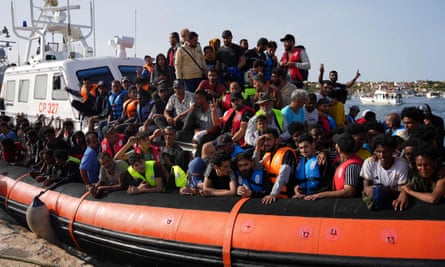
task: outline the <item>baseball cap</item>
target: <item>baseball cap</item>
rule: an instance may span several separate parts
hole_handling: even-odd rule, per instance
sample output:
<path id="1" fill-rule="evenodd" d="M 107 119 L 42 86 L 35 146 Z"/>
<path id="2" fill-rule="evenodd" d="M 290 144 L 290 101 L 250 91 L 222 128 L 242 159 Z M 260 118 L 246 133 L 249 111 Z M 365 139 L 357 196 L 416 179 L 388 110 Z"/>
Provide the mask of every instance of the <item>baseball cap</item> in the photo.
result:
<path id="1" fill-rule="evenodd" d="M 216 147 L 222 147 L 227 145 L 228 144 L 233 142 L 231 136 L 228 134 L 225 134 L 218 136 L 216 140 Z"/>
<path id="2" fill-rule="evenodd" d="M 290 34 L 286 34 L 283 38 L 280 39 L 281 42 L 288 41 L 290 40 L 295 42 L 295 38 L 294 36 Z"/>
<path id="3" fill-rule="evenodd" d="M 230 95 L 230 100 L 233 101 L 231 100 L 243 99 L 242 93 L 239 91 L 235 91 L 237 92 L 232 92 Z"/>
<path id="4" fill-rule="evenodd" d="M 177 79 L 178 80 L 174 80 L 173 84 L 173 88 L 184 88 L 185 86 L 185 84 L 183 80 Z"/>

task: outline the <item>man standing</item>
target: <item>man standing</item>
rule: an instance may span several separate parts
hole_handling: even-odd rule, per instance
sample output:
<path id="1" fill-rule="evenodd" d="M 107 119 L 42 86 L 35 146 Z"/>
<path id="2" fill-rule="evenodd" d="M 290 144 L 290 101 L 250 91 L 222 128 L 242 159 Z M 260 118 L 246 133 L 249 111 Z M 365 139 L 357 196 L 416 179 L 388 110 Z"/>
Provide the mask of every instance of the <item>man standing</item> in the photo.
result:
<path id="1" fill-rule="evenodd" d="M 333 70 L 329 72 L 329 79 L 331 82 L 333 87 L 332 90 L 335 91 L 337 90 L 351 88 L 359 77 L 361 75 L 358 69 L 353 79 L 347 83 L 346 84 L 338 83 L 338 75 L 337 71 Z M 319 83 L 321 84 L 323 81 L 324 68 L 324 64 L 321 64 L 320 66 Z"/>
<path id="2" fill-rule="evenodd" d="M 216 56 L 216 68 L 221 81 L 222 77 L 226 74 L 230 74 L 239 84 L 243 84 L 244 82 L 243 76 L 241 71 L 246 63 L 245 57 L 243 56 L 244 52 L 240 47 L 232 42 L 233 35 L 230 30 L 226 30 L 222 32 L 223 45 L 218 50 Z"/>
<path id="3" fill-rule="evenodd" d="M 253 66 L 253 62 L 258 59 L 264 61 L 262 62 L 266 62 L 266 56 L 264 53 L 266 50 L 268 45 L 268 41 L 265 37 L 258 39 L 256 47 L 248 50 L 244 53 L 244 57 L 246 58 L 246 63 L 244 67 L 244 70 L 248 70 L 252 68 Z"/>
<path id="4" fill-rule="evenodd" d="M 171 68 L 174 79 L 175 77 L 175 55 L 177 50 L 180 46 L 179 39 L 179 34 L 176 32 L 172 32 L 169 37 L 170 48 L 168 50 L 166 54 L 167 56 L 167 63 L 170 68 Z"/>
<path id="5" fill-rule="evenodd" d="M 280 66 L 285 69 L 287 75 L 287 79 L 294 83 L 298 88 L 304 88 L 303 81 L 307 80 L 308 72 L 310 69 L 310 65 L 309 58 L 303 45 L 295 46 L 295 38 L 292 34 L 287 34 L 279 40 L 284 43 L 284 48 L 285 50 L 282 57 L 280 61 Z"/>
<path id="6" fill-rule="evenodd" d="M 198 44 L 198 34 L 195 32 L 190 32 L 188 36 L 188 41 L 184 45 L 177 50 L 175 57 L 175 67 L 176 75 L 177 79 L 181 79 L 184 80 L 186 89 L 187 91 L 194 92 L 203 78 L 206 73 L 207 65 L 204 58 L 201 48 Z"/>

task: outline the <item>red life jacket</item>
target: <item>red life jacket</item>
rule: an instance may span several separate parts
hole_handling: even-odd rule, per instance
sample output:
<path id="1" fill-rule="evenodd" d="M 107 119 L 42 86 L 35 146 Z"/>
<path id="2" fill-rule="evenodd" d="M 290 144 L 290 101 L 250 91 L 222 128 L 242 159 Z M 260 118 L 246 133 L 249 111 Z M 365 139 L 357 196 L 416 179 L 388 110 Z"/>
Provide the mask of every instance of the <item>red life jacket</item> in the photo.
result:
<path id="1" fill-rule="evenodd" d="M 346 169 L 349 165 L 353 164 L 362 165 L 363 161 L 359 158 L 355 156 L 353 156 L 338 166 L 335 172 L 333 182 L 333 191 L 335 191 L 340 190 L 344 188 L 345 179 L 345 175 Z"/>
<path id="2" fill-rule="evenodd" d="M 161 164 L 160 163 L 160 147 L 156 146 L 152 144 L 150 144 L 149 147 L 150 148 L 153 159 L 154 160 L 155 160 L 157 165 Z M 133 145 L 133 149 L 137 154 L 141 154 L 143 153 L 141 148 L 139 145 L 135 144 Z M 147 158 L 146 160 L 148 160 Z"/>
<path id="3" fill-rule="evenodd" d="M 305 48 L 301 46 L 297 46 L 292 49 L 289 55 L 287 51 L 284 51 L 281 59 L 280 62 L 301 62 L 301 50 Z M 307 74 L 303 75 L 304 70 L 300 70 L 299 68 L 292 66 L 285 68 L 285 71 L 289 70 L 289 74 L 290 74 L 292 80 L 295 81 L 295 80 L 302 81 L 307 80 Z"/>
<path id="4" fill-rule="evenodd" d="M 237 111 L 233 108 L 231 108 L 224 113 L 223 120 L 224 125 L 226 124 L 229 119 L 230 119 L 234 112 L 236 112 L 234 117 L 232 121 L 232 130 L 231 134 L 234 135 L 240 128 L 242 116 L 243 115 L 245 111 L 250 111 L 254 114 L 254 110 L 245 104 L 242 109 L 239 111 Z M 247 143 L 245 143 L 244 135 L 242 138 L 238 140 L 239 146 L 243 146 Z"/>
<path id="5" fill-rule="evenodd" d="M 271 159 L 271 157 L 272 153 L 269 152 L 264 155 L 263 160 L 263 167 L 267 170 L 269 177 L 269 178 L 274 185 L 275 183 L 278 175 L 285 155 L 285 153 L 289 151 L 293 153 L 295 159 L 297 158 L 294 150 L 289 147 L 280 147 L 273 155 Z M 281 198 L 286 198 L 288 197 L 287 192 L 287 187 L 288 186 L 284 185 L 279 196 Z"/>
<path id="6" fill-rule="evenodd" d="M 113 145 L 113 147 L 112 148 L 107 138 L 104 138 L 101 143 L 101 151 L 108 154 L 113 158 L 116 153 L 125 145 L 125 135 L 123 134 L 118 134 L 118 139 Z"/>
<path id="7" fill-rule="evenodd" d="M 223 95 L 222 100 L 222 104 L 223 110 L 227 110 L 227 111 L 231 108 L 230 93 L 227 93 Z"/>

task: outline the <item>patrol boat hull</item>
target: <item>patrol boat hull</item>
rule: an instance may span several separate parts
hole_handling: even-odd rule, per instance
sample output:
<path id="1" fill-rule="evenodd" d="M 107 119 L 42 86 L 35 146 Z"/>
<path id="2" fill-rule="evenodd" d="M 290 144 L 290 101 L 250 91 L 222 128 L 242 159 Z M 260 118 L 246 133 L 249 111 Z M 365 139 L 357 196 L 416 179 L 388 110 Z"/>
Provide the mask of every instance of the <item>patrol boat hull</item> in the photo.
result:
<path id="1" fill-rule="evenodd" d="M 152 263 L 180 264 L 187 266 L 315 266 L 445 266 L 445 204 L 431 205 L 414 201 L 406 211 L 396 212 L 389 208 L 378 212 L 369 211 L 361 199 L 324 199 L 315 201 L 293 200 L 281 200 L 271 205 L 262 205 L 260 199 L 252 199 L 180 196 L 176 194 L 161 193 L 145 194 L 129 196 L 125 191 L 109 193 L 99 200 L 85 195 L 85 185 L 73 183 L 61 185 L 40 197 L 50 211 L 52 225 L 61 242 L 78 247 L 89 254 L 124 264 L 137 265 Z M 26 226 L 25 214 L 27 207 L 42 188 L 26 175 L 26 169 L 7 165 L 1 161 L 0 190 L 0 201 L 9 213 Z"/>

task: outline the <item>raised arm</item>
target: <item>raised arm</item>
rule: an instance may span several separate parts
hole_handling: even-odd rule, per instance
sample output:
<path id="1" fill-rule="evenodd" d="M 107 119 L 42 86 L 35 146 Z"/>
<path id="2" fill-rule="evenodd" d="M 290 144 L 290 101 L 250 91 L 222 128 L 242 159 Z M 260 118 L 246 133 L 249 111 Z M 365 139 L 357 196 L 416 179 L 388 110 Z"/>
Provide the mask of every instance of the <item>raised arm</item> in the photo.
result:
<path id="1" fill-rule="evenodd" d="M 355 83 L 358 78 L 359 78 L 361 74 L 360 73 L 358 69 L 353 79 L 344 85 L 348 88 L 352 87 Z"/>

